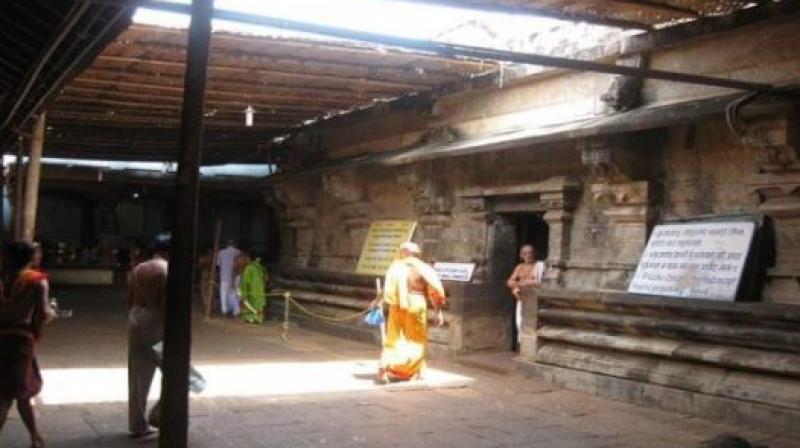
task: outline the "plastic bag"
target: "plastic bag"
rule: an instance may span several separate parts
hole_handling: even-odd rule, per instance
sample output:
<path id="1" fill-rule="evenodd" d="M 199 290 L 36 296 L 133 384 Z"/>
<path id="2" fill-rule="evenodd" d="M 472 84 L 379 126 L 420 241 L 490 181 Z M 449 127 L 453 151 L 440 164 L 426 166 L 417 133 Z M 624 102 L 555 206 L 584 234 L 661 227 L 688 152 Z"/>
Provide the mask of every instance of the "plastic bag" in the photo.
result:
<path id="1" fill-rule="evenodd" d="M 374 307 L 365 314 L 363 320 L 367 325 L 374 326 L 381 326 L 384 322 L 384 317 L 382 309 L 379 307 Z"/>

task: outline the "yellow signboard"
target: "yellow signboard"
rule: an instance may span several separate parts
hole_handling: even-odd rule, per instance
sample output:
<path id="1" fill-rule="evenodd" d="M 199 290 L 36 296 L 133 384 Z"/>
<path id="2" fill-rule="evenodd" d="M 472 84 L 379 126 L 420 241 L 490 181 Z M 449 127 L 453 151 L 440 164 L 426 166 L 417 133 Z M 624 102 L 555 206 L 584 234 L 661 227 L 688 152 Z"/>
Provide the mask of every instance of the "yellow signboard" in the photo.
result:
<path id="1" fill-rule="evenodd" d="M 383 276 L 398 254 L 399 246 L 403 243 L 410 240 L 413 235 L 417 223 L 414 221 L 394 220 L 373 221 L 369 229 L 355 273 Z"/>

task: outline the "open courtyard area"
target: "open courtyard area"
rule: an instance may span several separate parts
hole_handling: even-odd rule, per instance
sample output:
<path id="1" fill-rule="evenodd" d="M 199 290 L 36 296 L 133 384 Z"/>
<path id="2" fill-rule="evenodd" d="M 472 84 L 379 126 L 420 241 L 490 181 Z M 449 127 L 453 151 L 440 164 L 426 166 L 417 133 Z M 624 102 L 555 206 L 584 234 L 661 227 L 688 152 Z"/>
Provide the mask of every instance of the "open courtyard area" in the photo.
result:
<path id="1" fill-rule="evenodd" d="M 530 379 L 465 367 L 453 362 L 434 359 L 424 380 L 405 384 L 375 385 L 373 379 L 380 348 L 292 326 L 287 343 L 281 339 L 280 323 L 271 321 L 263 326 L 250 326 L 232 320 L 216 319 L 209 322 L 195 319 L 193 363 L 209 382 L 205 393 L 191 397 L 190 442 L 193 447 L 416 447 L 669 448 L 697 447 L 702 441 L 723 433 L 735 433 L 774 448 L 800 447 L 797 439 L 714 423 L 704 419 L 634 406 L 565 390 Z M 132 441 L 127 433 L 126 318 L 123 291 L 96 288 L 55 291 L 64 308 L 73 309 L 75 317 L 56 322 L 48 329 L 39 354 L 45 385 L 37 405 L 48 447 L 70 448 L 156 446 L 156 436 Z M 28 437 L 14 410 L 0 440 L 3 448 L 29 447 Z M 155 397 L 160 382 L 157 375 L 151 396 Z"/>

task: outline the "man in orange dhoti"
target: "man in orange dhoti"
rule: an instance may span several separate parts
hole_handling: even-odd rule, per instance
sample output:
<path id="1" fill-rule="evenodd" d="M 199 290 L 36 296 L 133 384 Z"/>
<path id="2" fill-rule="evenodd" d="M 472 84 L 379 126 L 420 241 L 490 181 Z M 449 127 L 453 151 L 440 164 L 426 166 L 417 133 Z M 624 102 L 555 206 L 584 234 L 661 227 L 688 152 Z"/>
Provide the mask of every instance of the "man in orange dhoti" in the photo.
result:
<path id="1" fill-rule="evenodd" d="M 383 298 L 384 305 L 389 308 L 386 320 L 386 329 L 377 380 L 384 382 L 391 380 L 407 380 L 420 377 L 425 365 L 425 353 L 427 341 L 427 307 L 428 301 L 437 314 L 437 325 L 443 325 L 441 308 L 446 302 L 444 290 L 440 280 L 434 269 L 419 259 L 420 249 L 416 244 L 408 242 L 401 245 L 400 258 L 393 263 L 387 272 L 384 285 Z"/>

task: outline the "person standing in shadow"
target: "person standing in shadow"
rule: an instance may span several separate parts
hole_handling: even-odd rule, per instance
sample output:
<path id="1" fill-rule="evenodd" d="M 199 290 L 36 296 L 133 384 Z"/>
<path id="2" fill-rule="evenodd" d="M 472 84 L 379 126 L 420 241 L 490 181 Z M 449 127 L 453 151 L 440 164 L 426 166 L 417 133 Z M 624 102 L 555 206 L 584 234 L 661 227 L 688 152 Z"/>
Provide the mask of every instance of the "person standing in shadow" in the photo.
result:
<path id="1" fill-rule="evenodd" d="M 18 412 L 29 433 L 31 440 L 31 447 L 39 448 L 44 446 L 44 441 L 37 425 L 35 413 L 31 401 L 42 389 L 42 380 L 35 353 L 36 345 L 41 338 L 43 326 L 56 317 L 56 312 L 50 305 L 48 299 L 49 286 L 45 275 L 33 268 L 35 249 L 33 244 L 23 241 L 9 243 L 6 248 L 3 260 L 2 284 L 0 290 L 0 432 L 5 423 L 12 404 L 15 400 Z"/>

